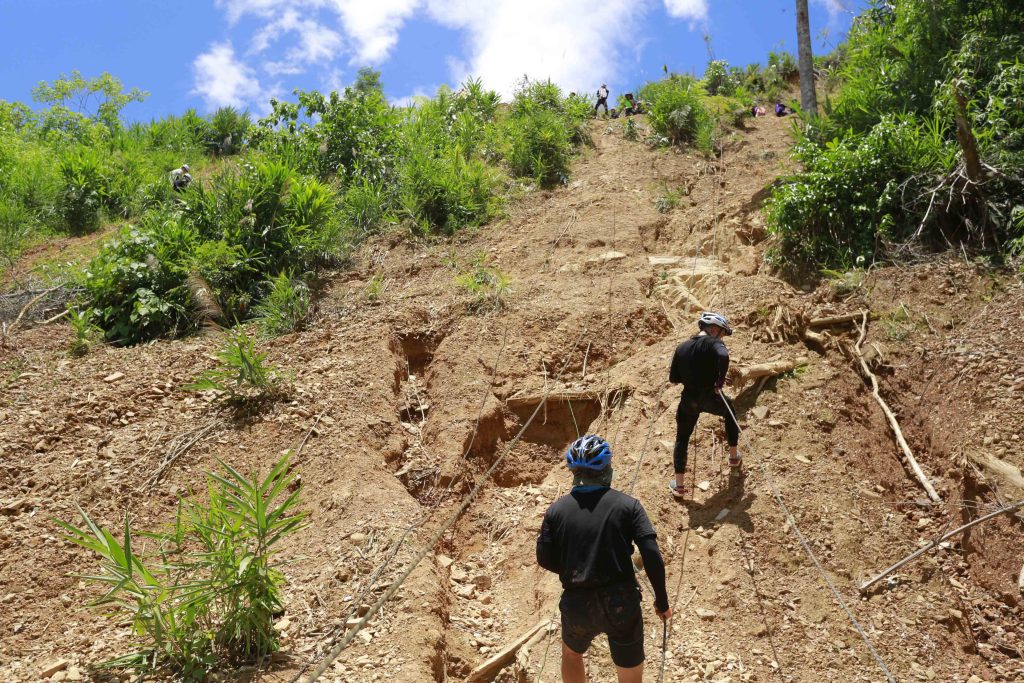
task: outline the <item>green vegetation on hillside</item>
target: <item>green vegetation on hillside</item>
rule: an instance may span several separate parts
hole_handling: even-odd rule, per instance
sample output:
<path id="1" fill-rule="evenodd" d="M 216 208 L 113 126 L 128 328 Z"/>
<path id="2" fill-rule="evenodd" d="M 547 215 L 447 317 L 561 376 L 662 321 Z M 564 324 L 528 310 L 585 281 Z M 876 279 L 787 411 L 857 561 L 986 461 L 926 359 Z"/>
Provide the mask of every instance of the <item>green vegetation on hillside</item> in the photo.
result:
<path id="1" fill-rule="evenodd" d="M 855 22 L 828 82 L 838 81 L 838 95 L 826 103 L 824 115 L 799 130 L 795 155 L 805 168 L 777 188 L 767 208 L 768 224 L 778 240 L 775 255 L 790 266 L 815 269 L 825 266 L 849 268 L 860 256 L 867 260 L 898 257 L 907 250 L 964 243 L 989 250 L 1020 250 L 1024 209 L 1024 43 L 1024 13 L 1013 0 L 902 0 L 874 3 Z M 981 163 L 971 164 L 975 147 Z"/>
<path id="2" fill-rule="evenodd" d="M 122 541 L 80 509 L 81 528 L 57 519 L 66 539 L 92 552 L 99 560 L 99 568 L 80 575 L 81 580 L 104 587 L 104 594 L 90 604 L 107 609 L 112 617 L 131 624 L 136 651 L 105 663 L 103 667 L 137 669 L 140 681 L 156 671 L 184 681 L 209 681 L 209 673 L 227 664 L 253 660 L 279 650 L 280 638 L 274 626 L 274 615 L 281 613 L 286 579 L 274 557 L 280 543 L 304 528 L 306 513 L 297 510 L 302 489 L 296 472 L 289 467 L 290 450 L 261 478 L 245 476 L 225 463 L 221 472 L 207 474 L 207 493 L 180 500 L 176 517 L 160 531 L 145 533 L 133 532 L 126 514 Z"/>
<path id="3" fill-rule="evenodd" d="M 205 118 L 193 112 L 144 124 L 121 124 L 121 108 L 147 94 L 129 90 L 108 74 L 89 81 L 77 73 L 37 87 L 36 100 L 45 107 L 36 111 L 17 103 L 0 103 L 0 250 L 9 262 L 33 239 L 93 232 L 104 226 L 118 226 L 84 270 L 76 316 L 83 329 L 100 328 L 107 342 L 126 344 L 185 333 L 208 321 L 228 325 L 258 316 L 266 335 L 280 334 L 298 327 L 311 307 L 307 281 L 320 265 L 342 261 L 367 234 L 397 227 L 419 236 L 448 235 L 483 224 L 500 215 L 508 199 L 528 187 L 552 187 L 567 182 L 574 153 L 590 141 L 591 101 L 576 94 L 565 96 L 553 83 L 524 80 L 509 104 L 471 79 L 456 93 L 445 87 L 407 107 L 390 106 L 381 89 L 379 74 L 365 68 L 344 92 L 297 91 L 295 102 L 272 100 L 269 115 L 254 122 L 248 114 L 226 107 Z M 674 74 L 637 90 L 649 110 L 652 145 L 692 145 L 709 153 L 722 126 L 737 125 L 748 112 L 751 93 L 778 87 L 783 77 L 779 65 L 733 69 L 723 62 L 712 62 L 704 79 Z M 174 192 L 167 173 L 188 162 L 196 179 L 184 192 Z"/>
<path id="4" fill-rule="evenodd" d="M 0 249 L 9 264 L 31 239 L 93 232 L 105 223 L 126 223 L 84 270 L 81 314 L 88 313 L 110 342 L 125 343 L 184 333 L 210 318 L 228 324 L 259 315 L 272 335 L 300 324 L 298 309 L 282 311 L 283 276 L 292 292 L 305 291 L 304 278 L 325 262 L 340 259 L 368 233 L 398 225 L 420 235 L 448 234 L 492 220 L 520 185 L 516 178 L 545 187 L 566 182 L 571 156 L 588 138 L 589 104 L 581 97 L 565 97 L 552 83 L 524 81 L 509 106 L 501 105 L 498 95 L 472 80 L 456 93 L 443 87 L 434 98 L 403 108 L 391 107 L 380 90 L 379 74 L 364 69 L 355 83 L 341 93 L 297 92 L 297 102 L 272 101 L 270 114 L 252 125 L 248 115 L 227 107 L 204 119 L 193 112 L 145 124 L 121 125 L 119 108 L 146 95 L 135 90 L 124 93 L 120 82 L 106 74 L 89 82 L 77 74 L 39 87 L 37 101 L 50 107 L 36 112 L 20 104 L 0 103 Z M 167 174 L 186 161 L 198 180 L 182 193 L 173 192 Z M 71 111 L 67 102 L 87 102 L 102 95 L 95 111 Z M 214 165 L 211 158 L 240 152 L 238 160 Z"/>

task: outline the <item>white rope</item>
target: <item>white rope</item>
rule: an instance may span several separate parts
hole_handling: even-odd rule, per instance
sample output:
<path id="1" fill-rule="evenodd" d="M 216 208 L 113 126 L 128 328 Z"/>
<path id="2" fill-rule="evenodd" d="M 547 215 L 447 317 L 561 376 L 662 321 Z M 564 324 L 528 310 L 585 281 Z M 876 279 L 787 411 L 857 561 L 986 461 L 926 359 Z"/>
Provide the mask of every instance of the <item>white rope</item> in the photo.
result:
<path id="1" fill-rule="evenodd" d="M 884 673 L 889 683 L 896 683 L 896 679 L 892 675 L 884 661 L 871 642 L 867 634 L 848 606 L 840 593 L 823 568 L 797 524 L 795 519 L 786 506 L 769 472 L 766 461 L 762 457 L 761 462 L 762 471 L 775 499 L 798 538 L 803 548 L 836 600 L 845 612 L 854 627 L 861 637 L 875 661 Z M 727 410 L 739 429 L 739 424 L 725 396 L 720 395 Z M 748 437 L 747 442 L 748 446 L 752 443 Z M 749 452 L 753 453 L 754 448 L 750 447 Z M 744 435 L 741 429 L 740 436 Z"/>

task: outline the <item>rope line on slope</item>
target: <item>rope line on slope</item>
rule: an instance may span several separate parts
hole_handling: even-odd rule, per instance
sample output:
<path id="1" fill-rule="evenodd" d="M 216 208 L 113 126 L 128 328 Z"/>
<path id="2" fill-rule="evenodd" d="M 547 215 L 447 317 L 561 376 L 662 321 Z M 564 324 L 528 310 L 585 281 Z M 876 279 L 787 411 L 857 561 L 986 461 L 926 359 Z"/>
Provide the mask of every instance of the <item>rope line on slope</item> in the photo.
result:
<path id="1" fill-rule="evenodd" d="M 664 390 L 669 383 L 667 379 L 660 386 L 654 406 L 652 410 L 644 443 L 641 448 L 639 456 L 627 491 L 631 496 L 640 472 L 643 461 L 656 423 L 663 413 L 660 409 L 661 400 Z"/>
<path id="2" fill-rule="evenodd" d="M 400 587 L 422 561 L 434 548 L 442 537 L 461 517 L 474 501 L 493 474 L 520 440 L 547 401 L 549 394 L 546 390 L 533 412 L 501 454 L 490 466 L 474 486 L 462 503 L 430 538 L 423 548 L 369 610 L 346 634 L 332 649 L 307 679 L 307 683 L 315 683 L 326 671 L 358 633 L 397 592 Z M 582 337 L 581 330 L 556 379 L 560 380 Z"/>
<path id="3" fill-rule="evenodd" d="M 785 678 L 780 657 L 772 636 L 772 630 L 769 625 L 762 595 L 761 594 L 755 577 L 753 560 L 750 556 L 750 552 L 746 545 L 746 533 L 741 531 L 744 537 L 741 542 L 741 549 L 747 562 L 747 572 L 750 577 L 762 620 L 777 667 L 776 671 L 780 677 Z"/>
<path id="4" fill-rule="evenodd" d="M 670 627 L 666 631 L 671 633 L 671 623 L 676 617 L 676 612 L 681 594 L 682 581 L 685 574 L 685 560 L 688 547 L 691 528 L 688 523 L 683 541 L 683 549 L 681 555 L 679 573 L 672 608 L 672 618 L 665 623 Z M 667 638 L 666 638 L 659 675 L 658 683 L 663 683 L 667 662 Z M 691 470 L 691 480 L 694 484 L 696 478 L 695 474 L 699 460 L 699 451 L 694 448 L 694 464 Z M 693 439 L 693 433 L 690 438 Z"/>
<path id="5" fill-rule="evenodd" d="M 876 663 L 884 673 L 889 683 L 897 683 L 884 661 L 875 648 L 867 634 L 820 563 L 782 498 L 768 470 L 767 461 L 761 458 L 761 469 L 776 501 L 782 510 L 785 517 L 797 536 L 805 552 L 812 561 L 816 569 L 860 636 L 867 647 Z M 723 395 L 723 403 L 738 428 L 739 424 L 734 413 Z M 750 452 L 754 452 L 751 440 L 747 437 L 747 442 Z M 746 433 L 740 428 L 741 437 Z"/>
<path id="6" fill-rule="evenodd" d="M 425 512 L 422 518 L 404 529 L 403 533 L 387 553 L 382 563 L 369 575 L 362 588 L 352 601 L 352 607 L 340 622 L 340 626 L 332 630 L 329 640 L 333 646 L 337 639 L 347 628 L 347 622 L 353 618 L 380 576 L 394 559 L 410 534 L 420 528 L 429 520 L 432 510 Z M 482 415 L 488 396 L 492 394 L 503 353 L 506 347 L 510 322 L 506 321 L 501 345 L 496 356 L 490 382 L 483 392 L 472 435 L 461 459 L 467 459 L 477 436 Z M 308 660 L 288 683 L 296 683 L 313 662 Z M 454 484 L 454 478 L 452 478 L 441 495 L 440 501 L 444 500 Z M 323 637 L 317 643 L 323 642 Z"/>

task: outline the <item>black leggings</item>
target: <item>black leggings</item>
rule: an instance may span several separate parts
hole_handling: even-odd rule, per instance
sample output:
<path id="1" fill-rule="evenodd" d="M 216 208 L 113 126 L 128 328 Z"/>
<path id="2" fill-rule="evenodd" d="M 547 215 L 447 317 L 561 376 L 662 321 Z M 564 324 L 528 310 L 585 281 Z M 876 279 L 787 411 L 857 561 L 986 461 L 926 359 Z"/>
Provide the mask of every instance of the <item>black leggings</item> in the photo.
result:
<path id="1" fill-rule="evenodd" d="M 735 408 L 729 398 L 712 390 L 708 389 L 702 392 L 689 394 L 684 390 L 676 414 L 677 433 L 674 448 L 674 471 L 678 474 L 685 472 L 688 456 L 688 445 L 701 413 L 710 413 L 722 417 L 724 420 L 728 444 L 732 447 L 737 446 L 740 428 L 731 415 L 735 415 Z"/>

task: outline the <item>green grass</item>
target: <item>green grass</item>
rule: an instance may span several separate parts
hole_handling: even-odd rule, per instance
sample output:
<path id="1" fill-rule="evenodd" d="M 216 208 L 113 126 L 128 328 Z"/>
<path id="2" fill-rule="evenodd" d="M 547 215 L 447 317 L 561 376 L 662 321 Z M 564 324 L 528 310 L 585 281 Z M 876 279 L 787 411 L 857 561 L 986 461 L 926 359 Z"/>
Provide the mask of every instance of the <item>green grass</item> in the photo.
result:
<path id="1" fill-rule="evenodd" d="M 486 257 L 481 257 L 476 260 L 472 271 L 461 274 L 455 277 L 455 282 L 472 297 L 467 310 L 476 313 L 487 313 L 500 311 L 504 308 L 508 296 L 511 292 L 510 280 L 504 273 L 495 267 L 486 265 Z"/>

